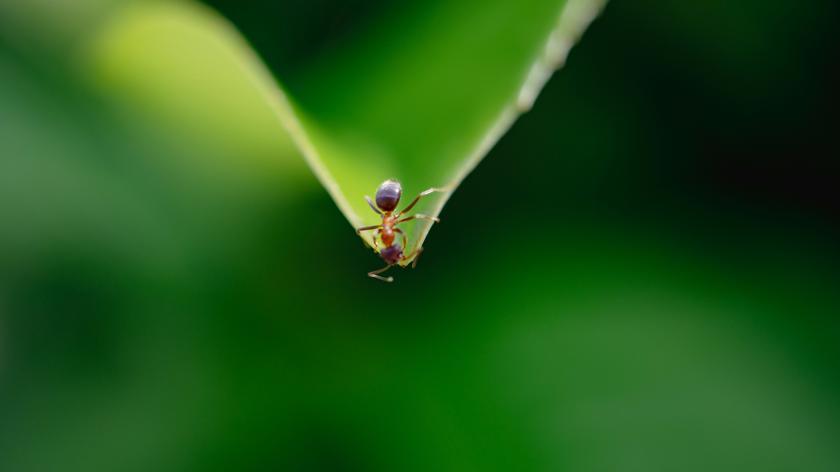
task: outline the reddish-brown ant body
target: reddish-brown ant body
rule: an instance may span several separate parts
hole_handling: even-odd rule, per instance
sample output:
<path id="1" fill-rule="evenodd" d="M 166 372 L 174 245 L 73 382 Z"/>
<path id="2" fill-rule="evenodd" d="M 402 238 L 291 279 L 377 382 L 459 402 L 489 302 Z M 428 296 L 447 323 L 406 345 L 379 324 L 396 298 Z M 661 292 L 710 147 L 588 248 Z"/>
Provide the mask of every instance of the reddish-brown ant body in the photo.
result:
<path id="1" fill-rule="evenodd" d="M 364 231 L 374 230 L 373 239 L 374 249 L 378 250 L 380 256 L 387 265 L 384 268 L 367 273 L 370 277 L 387 282 L 393 282 L 393 277 L 382 277 L 380 274 L 396 264 L 413 260 L 413 266 L 416 265 L 417 258 L 422 251 L 421 246 L 406 254 L 407 239 L 405 233 L 396 225 L 415 219 L 426 219 L 435 222 L 439 222 L 438 218 L 422 214 L 417 214 L 407 217 L 402 217 L 415 206 L 421 198 L 435 192 L 445 191 L 445 189 L 431 188 L 422 192 L 408 205 L 401 211 L 395 212 L 401 198 L 402 190 L 401 184 L 397 180 L 390 179 L 383 182 L 377 189 L 375 196 L 375 203 L 367 195 L 365 198 L 372 210 L 382 217 L 381 224 L 357 228 L 357 235 Z M 402 245 L 395 243 L 396 233 L 401 235 Z M 380 251 L 377 241 L 377 235 L 381 241 L 383 247 Z"/>

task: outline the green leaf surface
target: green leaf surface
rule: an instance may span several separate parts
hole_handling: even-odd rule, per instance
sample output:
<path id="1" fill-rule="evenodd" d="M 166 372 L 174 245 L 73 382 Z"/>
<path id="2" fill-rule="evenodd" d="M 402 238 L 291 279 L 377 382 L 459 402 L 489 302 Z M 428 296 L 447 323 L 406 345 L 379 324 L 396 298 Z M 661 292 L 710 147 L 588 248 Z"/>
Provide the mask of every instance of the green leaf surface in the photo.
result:
<path id="1" fill-rule="evenodd" d="M 235 28 L 209 9 L 185 2 L 134 5 L 108 23 L 93 39 L 90 50 L 100 79 L 118 90 L 128 90 L 147 104 L 167 100 L 173 93 L 160 93 L 181 77 L 179 102 L 183 104 L 178 121 L 204 120 L 217 136 L 231 135 L 269 144 L 262 148 L 285 148 L 283 141 L 294 144 L 354 228 L 380 222 L 364 200 L 386 178 L 396 178 L 403 183 L 405 203 L 417 193 L 431 187 L 446 187 L 452 190 L 428 196 L 416 208 L 417 212 L 438 216 L 451 193 L 521 114 L 529 109 L 552 72 L 562 66 L 571 47 L 600 10 L 604 0 L 540 0 L 524 2 L 497 0 L 461 0 L 413 5 L 359 33 L 296 73 L 293 90 L 284 88 L 242 38 Z M 408 251 L 423 244 L 432 224 L 425 221 L 407 223 Z M 215 104 L 224 105 L 222 114 L 206 113 Z M 225 127 L 249 130 L 233 133 Z M 190 108 L 195 101 L 202 103 L 201 108 Z"/>

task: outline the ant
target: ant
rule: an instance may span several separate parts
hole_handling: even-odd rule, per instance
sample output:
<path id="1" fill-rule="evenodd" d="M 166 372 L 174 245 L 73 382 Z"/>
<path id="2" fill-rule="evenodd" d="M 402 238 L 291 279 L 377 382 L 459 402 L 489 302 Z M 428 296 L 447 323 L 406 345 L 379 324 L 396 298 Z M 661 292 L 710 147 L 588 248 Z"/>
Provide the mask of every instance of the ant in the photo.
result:
<path id="1" fill-rule="evenodd" d="M 356 232 L 360 235 L 363 231 L 375 230 L 373 237 L 373 248 L 378 251 L 380 256 L 387 264 L 384 268 L 367 273 L 369 277 L 388 282 L 393 282 L 393 277 L 385 277 L 378 275 L 398 263 L 413 260 L 412 267 L 416 267 L 417 259 L 422 251 L 422 247 L 418 247 L 408 254 L 403 253 L 408 243 L 405 233 L 395 225 L 416 219 L 425 219 L 438 223 L 439 219 L 430 215 L 418 214 L 403 218 L 401 217 L 413 208 L 421 198 L 435 192 L 442 192 L 446 190 L 441 188 L 430 188 L 422 192 L 409 204 L 402 211 L 394 212 L 402 196 L 402 185 L 394 179 L 387 179 L 377 189 L 375 196 L 375 204 L 368 195 L 364 197 L 373 211 L 383 218 L 380 224 L 358 228 Z M 397 232 L 401 235 L 402 245 L 394 242 Z M 380 250 L 377 243 L 378 235 L 384 247 Z"/>

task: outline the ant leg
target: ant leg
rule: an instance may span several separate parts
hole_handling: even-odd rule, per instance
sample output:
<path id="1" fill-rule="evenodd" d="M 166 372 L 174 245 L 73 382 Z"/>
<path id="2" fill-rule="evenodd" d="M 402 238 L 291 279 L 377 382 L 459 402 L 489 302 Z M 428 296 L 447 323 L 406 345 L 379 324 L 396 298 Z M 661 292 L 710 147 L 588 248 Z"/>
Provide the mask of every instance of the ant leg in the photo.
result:
<path id="1" fill-rule="evenodd" d="M 380 210 L 375 206 L 370 197 L 366 195 L 365 198 L 368 204 L 375 213 L 376 213 L 380 216 L 382 216 L 382 214 Z"/>
<path id="2" fill-rule="evenodd" d="M 422 247 L 418 247 L 408 255 L 404 256 L 403 260 L 407 261 L 408 260 L 412 260 L 412 269 L 416 268 L 416 267 L 418 260 L 424 249 Z"/>
<path id="3" fill-rule="evenodd" d="M 360 235 L 362 231 L 367 231 L 381 228 L 381 224 L 379 225 L 375 225 L 357 228 L 356 231 L 357 235 Z"/>
<path id="4" fill-rule="evenodd" d="M 387 270 L 392 266 L 388 265 L 383 268 L 375 271 L 369 272 L 367 275 L 372 278 L 386 282 L 393 282 L 393 277 L 385 277 L 378 275 Z"/>
<path id="5" fill-rule="evenodd" d="M 407 247 L 407 239 L 406 235 L 401 229 L 397 228 L 393 228 L 394 231 L 401 234 L 402 238 L 403 245 L 403 249 Z"/>
<path id="6" fill-rule="evenodd" d="M 373 247 L 377 253 L 379 250 L 377 242 L 377 238 L 380 234 L 381 233 L 381 229 L 376 229 L 373 234 L 372 237 Z"/>
<path id="7" fill-rule="evenodd" d="M 377 236 L 381 228 L 381 225 L 375 225 L 373 226 L 369 226 L 365 227 L 357 228 L 356 233 L 360 236 L 363 231 L 376 230 L 372 236 L 373 247 L 378 253 L 378 249 L 376 241 Z M 362 238 L 366 245 L 368 245 L 367 241 Z"/>
<path id="8" fill-rule="evenodd" d="M 394 223 L 395 224 L 406 222 L 415 219 L 423 219 L 430 220 L 436 223 L 437 223 L 441 222 L 439 218 L 428 215 L 422 214 L 417 214 L 410 217 L 407 217 L 399 220 Z"/>
<path id="9" fill-rule="evenodd" d="M 431 194 L 435 192 L 444 192 L 449 190 L 449 186 L 444 188 L 430 188 L 422 192 L 405 208 L 397 215 L 400 216 L 406 213 L 412 209 L 419 201 L 423 197 Z"/>

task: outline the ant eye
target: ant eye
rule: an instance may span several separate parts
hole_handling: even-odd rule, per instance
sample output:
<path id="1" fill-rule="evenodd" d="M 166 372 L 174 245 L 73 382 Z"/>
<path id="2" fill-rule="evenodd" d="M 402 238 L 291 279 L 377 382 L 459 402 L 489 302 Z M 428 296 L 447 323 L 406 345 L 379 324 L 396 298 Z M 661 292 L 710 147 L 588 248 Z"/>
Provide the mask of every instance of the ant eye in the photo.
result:
<path id="1" fill-rule="evenodd" d="M 375 200 L 377 207 L 384 211 L 393 211 L 397 206 L 400 200 L 402 191 L 400 183 L 394 180 L 387 180 L 378 187 L 375 197 Z"/>

